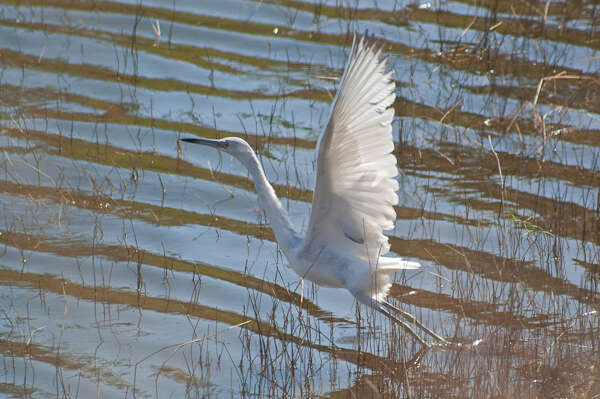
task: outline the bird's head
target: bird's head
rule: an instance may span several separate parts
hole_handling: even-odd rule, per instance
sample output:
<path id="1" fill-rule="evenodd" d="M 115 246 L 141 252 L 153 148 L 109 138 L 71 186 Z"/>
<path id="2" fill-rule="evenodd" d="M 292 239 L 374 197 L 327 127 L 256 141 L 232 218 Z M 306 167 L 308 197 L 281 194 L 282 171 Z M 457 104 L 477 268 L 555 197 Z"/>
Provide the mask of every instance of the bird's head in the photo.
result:
<path id="1" fill-rule="evenodd" d="M 217 140 L 201 138 L 184 138 L 180 141 L 186 142 L 205 145 L 228 153 L 240 159 L 242 159 L 253 154 L 253 150 L 247 142 L 240 138 L 236 137 L 229 137 L 223 139 Z"/>

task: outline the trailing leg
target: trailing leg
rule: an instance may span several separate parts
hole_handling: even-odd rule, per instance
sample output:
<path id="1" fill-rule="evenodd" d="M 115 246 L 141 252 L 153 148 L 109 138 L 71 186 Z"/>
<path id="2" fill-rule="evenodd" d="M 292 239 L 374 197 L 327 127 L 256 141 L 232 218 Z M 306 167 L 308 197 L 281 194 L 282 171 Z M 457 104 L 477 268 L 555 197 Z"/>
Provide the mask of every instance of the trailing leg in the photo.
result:
<path id="1" fill-rule="evenodd" d="M 422 344 L 428 348 L 431 346 L 431 345 L 418 335 L 411 326 L 391 313 L 380 303 L 374 300 L 368 295 L 362 292 L 354 294 L 354 295 L 360 302 L 373 308 L 386 316 L 403 327 L 404 329 Z M 395 309 L 392 305 L 388 304 L 390 306 Z M 382 302 L 386 304 L 388 302 Z M 415 318 L 411 316 L 415 321 Z"/>
<path id="2" fill-rule="evenodd" d="M 411 322 L 438 341 L 449 346 L 450 342 L 445 339 L 428 328 L 424 325 L 415 317 L 409 313 L 393 305 L 386 300 L 382 300 L 381 304 L 390 309 L 401 314 L 405 319 Z"/>

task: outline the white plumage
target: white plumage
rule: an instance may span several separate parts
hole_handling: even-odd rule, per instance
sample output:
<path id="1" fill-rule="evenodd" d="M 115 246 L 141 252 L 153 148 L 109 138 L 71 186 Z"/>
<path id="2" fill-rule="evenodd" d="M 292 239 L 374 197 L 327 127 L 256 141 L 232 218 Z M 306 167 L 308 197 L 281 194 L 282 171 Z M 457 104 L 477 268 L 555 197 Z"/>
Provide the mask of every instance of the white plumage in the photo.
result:
<path id="1" fill-rule="evenodd" d="M 394 115 L 395 85 L 392 79 L 393 71 L 386 71 L 387 64 L 375 42 L 364 37 L 359 41 L 355 40 L 334 100 L 327 125 L 318 142 L 316 178 L 311 215 L 306 233 L 303 237 L 293 227 L 284 208 L 276 196 L 252 148 L 243 140 L 235 137 L 218 140 L 195 138 L 182 141 L 207 145 L 230 153 L 246 166 L 255 182 L 259 203 L 267 216 L 279 245 L 293 268 L 301 277 L 322 285 L 347 289 L 361 302 L 376 309 L 401 324 L 420 341 L 428 346 L 405 322 L 397 318 L 392 312 L 398 313 L 440 341 L 447 342 L 425 327 L 412 316 L 387 302 L 385 298 L 390 287 L 390 274 L 400 270 L 419 268 L 419 263 L 405 261 L 400 258 L 383 256 L 389 252 L 389 243 L 382 230 L 393 229 L 396 217 L 393 206 L 399 202 L 396 193 L 398 189 L 396 159 L 392 152 L 394 148 L 391 123 Z"/>

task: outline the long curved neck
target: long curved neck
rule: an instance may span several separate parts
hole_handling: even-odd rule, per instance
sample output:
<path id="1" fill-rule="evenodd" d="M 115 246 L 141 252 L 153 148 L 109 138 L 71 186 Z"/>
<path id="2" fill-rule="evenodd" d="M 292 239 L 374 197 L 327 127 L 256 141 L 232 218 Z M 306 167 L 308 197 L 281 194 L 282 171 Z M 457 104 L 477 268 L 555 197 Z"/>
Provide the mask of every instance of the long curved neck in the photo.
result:
<path id="1" fill-rule="evenodd" d="M 253 179 L 258 195 L 258 201 L 265 213 L 270 223 L 277 241 L 280 247 L 289 259 L 289 252 L 299 237 L 292 225 L 287 212 L 277 197 L 275 192 L 272 186 L 267 179 L 263 169 L 256 155 L 252 152 L 250 156 L 239 159 L 249 171 Z"/>

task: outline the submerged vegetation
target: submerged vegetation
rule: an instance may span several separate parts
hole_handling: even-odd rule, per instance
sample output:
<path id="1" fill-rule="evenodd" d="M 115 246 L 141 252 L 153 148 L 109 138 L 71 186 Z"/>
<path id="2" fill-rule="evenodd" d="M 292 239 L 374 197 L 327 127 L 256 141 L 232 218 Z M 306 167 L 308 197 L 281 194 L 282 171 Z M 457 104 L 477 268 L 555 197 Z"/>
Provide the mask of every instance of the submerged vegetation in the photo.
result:
<path id="1" fill-rule="evenodd" d="M 0 397 L 357 397 L 594 398 L 600 396 L 600 285 L 600 8 L 592 1 L 454 1 L 446 2 L 279 0 L 202 2 L 24 1 L 0 0 L 0 207 Z M 269 227 L 256 208 L 254 188 L 243 167 L 230 158 L 209 150 L 178 148 L 179 136 L 244 137 L 259 153 L 266 172 L 297 226 L 306 226 L 314 176 L 313 151 L 325 121 L 354 33 L 367 30 L 381 40 L 397 73 L 394 132 L 400 184 L 397 227 L 388 233 L 394 254 L 423 263 L 422 269 L 397 275 L 390 296 L 430 328 L 465 346 L 427 351 L 388 320 L 355 305 L 350 294 L 302 283 L 286 266 Z"/>

